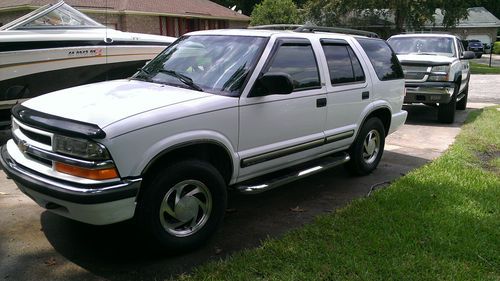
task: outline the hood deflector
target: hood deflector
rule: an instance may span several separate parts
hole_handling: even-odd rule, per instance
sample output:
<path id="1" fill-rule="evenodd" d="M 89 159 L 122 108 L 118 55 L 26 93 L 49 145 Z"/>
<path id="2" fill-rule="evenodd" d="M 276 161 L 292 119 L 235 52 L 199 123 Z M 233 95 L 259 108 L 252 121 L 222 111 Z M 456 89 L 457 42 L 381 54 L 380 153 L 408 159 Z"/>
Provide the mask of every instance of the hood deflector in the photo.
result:
<path id="1" fill-rule="evenodd" d="M 100 127 L 94 124 L 88 123 L 60 117 L 33 110 L 18 104 L 12 110 L 12 115 L 23 123 L 31 126 L 35 128 L 61 134 L 67 136 L 71 137 L 84 138 L 101 139 L 105 138 L 106 134 Z"/>

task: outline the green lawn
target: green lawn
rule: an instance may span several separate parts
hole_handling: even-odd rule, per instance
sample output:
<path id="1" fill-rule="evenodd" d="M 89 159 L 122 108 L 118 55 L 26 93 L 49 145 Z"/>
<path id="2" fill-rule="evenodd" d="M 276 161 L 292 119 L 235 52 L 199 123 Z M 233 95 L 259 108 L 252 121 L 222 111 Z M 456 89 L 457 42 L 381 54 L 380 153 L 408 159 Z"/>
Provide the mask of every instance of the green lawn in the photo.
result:
<path id="1" fill-rule="evenodd" d="M 500 67 L 489 67 L 488 65 L 476 63 L 474 62 L 470 62 L 470 67 L 472 75 L 473 74 L 500 74 Z"/>
<path id="2" fill-rule="evenodd" d="M 289 233 L 280 239 L 264 241 L 261 247 L 241 252 L 223 261 L 213 262 L 198 268 L 190 275 L 180 275 L 179 280 L 496 280 L 500 280 L 500 140 L 500 112 L 495 108 L 489 108 L 482 111 L 473 112 L 453 146 L 439 159 L 412 172 L 395 182 L 388 188 L 376 192 L 370 197 L 356 200 L 346 207 L 335 212 L 317 218 L 315 222 Z"/>

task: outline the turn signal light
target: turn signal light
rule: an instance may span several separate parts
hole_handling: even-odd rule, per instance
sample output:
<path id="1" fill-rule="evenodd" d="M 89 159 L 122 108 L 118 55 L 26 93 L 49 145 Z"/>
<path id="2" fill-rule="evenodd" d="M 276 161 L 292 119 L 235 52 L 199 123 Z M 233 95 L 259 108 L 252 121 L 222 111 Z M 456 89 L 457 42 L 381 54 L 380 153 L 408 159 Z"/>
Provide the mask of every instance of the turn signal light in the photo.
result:
<path id="1" fill-rule="evenodd" d="M 116 178 L 120 177 L 119 176 L 116 168 L 94 169 L 89 169 L 57 162 L 56 161 L 54 167 L 56 171 L 67 174 L 79 177 L 95 180 L 106 180 Z"/>

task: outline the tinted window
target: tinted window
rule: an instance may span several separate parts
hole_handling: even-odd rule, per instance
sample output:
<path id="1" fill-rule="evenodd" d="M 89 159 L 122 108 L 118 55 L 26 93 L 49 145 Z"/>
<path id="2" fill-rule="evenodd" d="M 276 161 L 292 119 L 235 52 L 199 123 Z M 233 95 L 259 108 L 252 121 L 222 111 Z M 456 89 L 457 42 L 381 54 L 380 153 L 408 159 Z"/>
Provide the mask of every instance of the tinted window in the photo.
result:
<path id="1" fill-rule="evenodd" d="M 314 54 L 311 45 L 303 44 L 285 44 L 280 46 L 276 53 L 270 66 L 268 72 L 283 72 L 291 75 L 294 84 L 295 90 L 303 90 L 305 89 L 319 87 L 320 85 L 319 73 Z"/>
<path id="2" fill-rule="evenodd" d="M 358 59 L 350 46 L 341 44 L 342 45 L 326 44 L 323 45 L 323 49 L 326 57 L 330 74 L 331 84 L 340 84 L 347 83 L 360 82 L 365 80 L 364 73 Z"/>
<path id="3" fill-rule="evenodd" d="M 353 50 L 348 45 L 348 50 L 352 63 L 355 79 L 356 82 L 361 81 L 365 81 L 365 76 L 363 70 L 359 61 Z"/>
<path id="4" fill-rule="evenodd" d="M 372 64 L 379 79 L 381 80 L 402 79 L 403 77 L 403 71 L 399 62 L 395 54 L 392 50 L 387 43 L 382 40 L 372 39 L 357 38 L 358 41 L 364 49 Z"/>

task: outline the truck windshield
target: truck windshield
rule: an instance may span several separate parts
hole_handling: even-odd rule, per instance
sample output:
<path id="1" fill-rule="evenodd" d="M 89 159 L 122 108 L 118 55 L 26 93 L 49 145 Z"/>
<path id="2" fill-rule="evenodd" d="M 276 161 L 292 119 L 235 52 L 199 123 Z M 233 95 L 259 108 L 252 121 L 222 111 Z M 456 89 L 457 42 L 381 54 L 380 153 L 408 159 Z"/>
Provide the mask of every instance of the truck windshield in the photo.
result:
<path id="1" fill-rule="evenodd" d="M 434 37 L 424 37 L 420 36 L 418 37 L 407 37 L 391 38 L 387 41 L 393 49 L 397 54 L 409 54 L 434 55 L 455 56 L 455 50 L 452 38 Z"/>
<path id="2" fill-rule="evenodd" d="M 263 37 L 211 35 L 194 35 L 181 38 L 162 52 L 132 78 L 139 79 L 155 83 L 159 83 L 222 95 L 238 96 L 241 92 L 245 79 L 256 63 L 259 56 L 268 39 Z"/>

